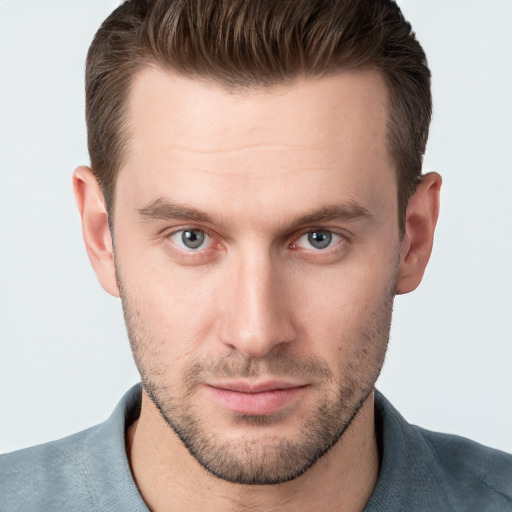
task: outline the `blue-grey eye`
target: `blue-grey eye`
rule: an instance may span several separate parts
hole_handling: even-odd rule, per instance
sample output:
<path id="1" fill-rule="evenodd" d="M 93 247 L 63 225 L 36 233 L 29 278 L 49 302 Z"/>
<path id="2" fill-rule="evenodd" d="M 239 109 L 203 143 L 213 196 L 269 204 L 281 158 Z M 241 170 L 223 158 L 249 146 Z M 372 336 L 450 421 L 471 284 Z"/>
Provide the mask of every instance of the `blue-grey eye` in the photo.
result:
<path id="1" fill-rule="evenodd" d="M 331 243 L 333 237 L 331 232 L 327 231 L 312 231 L 307 234 L 307 239 L 309 244 L 316 249 L 324 249 L 328 247 Z"/>
<path id="2" fill-rule="evenodd" d="M 205 236 L 204 232 L 197 230 L 184 230 L 181 237 L 183 242 L 184 246 L 190 249 L 196 249 L 200 247 L 204 242 Z"/>
<path id="3" fill-rule="evenodd" d="M 188 250 L 192 250 L 204 248 L 204 246 L 208 244 L 210 238 L 204 231 L 195 229 L 187 229 L 183 230 L 180 230 L 170 235 L 171 241 L 177 246 L 182 249 Z"/>

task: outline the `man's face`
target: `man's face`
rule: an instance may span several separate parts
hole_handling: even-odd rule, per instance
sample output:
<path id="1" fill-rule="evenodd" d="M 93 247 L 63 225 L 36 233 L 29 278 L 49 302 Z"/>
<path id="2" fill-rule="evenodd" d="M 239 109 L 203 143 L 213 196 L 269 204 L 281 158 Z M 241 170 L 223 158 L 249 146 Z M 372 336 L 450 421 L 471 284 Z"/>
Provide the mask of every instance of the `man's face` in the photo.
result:
<path id="1" fill-rule="evenodd" d="M 167 422 L 201 464 L 222 479 L 243 483 L 277 483 L 299 476 L 337 441 L 371 393 L 383 362 L 387 343 L 400 252 L 395 172 L 386 147 L 386 90 L 383 80 L 375 72 L 348 72 L 327 78 L 300 80 L 293 84 L 248 92 L 229 93 L 217 86 L 191 81 L 151 68 L 136 77 L 129 101 L 129 148 L 117 182 L 114 225 L 117 272 L 130 339 L 145 389 Z"/>

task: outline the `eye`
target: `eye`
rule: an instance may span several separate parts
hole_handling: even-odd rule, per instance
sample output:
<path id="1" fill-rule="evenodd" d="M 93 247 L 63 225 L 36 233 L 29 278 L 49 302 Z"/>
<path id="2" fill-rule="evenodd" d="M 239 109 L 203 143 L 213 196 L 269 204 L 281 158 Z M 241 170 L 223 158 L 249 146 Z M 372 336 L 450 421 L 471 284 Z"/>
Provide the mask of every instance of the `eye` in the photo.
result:
<path id="1" fill-rule="evenodd" d="M 315 231 L 310 231 L 300 236 L 295 245 L 303 249 L 324 250 L 336 245 L 342 238 L 341 236 L 330 231 L 326 230 L 313 230 Z"/>
<path id="2" fill-rule="evenodd" d="M 211 241 L 211 238 L 203 231 L 195 229 L 186 229 L 174 232 L 169 237 L 171 240 L 178 248 L 186 250 L 192 250 L 205 249 Z"/>

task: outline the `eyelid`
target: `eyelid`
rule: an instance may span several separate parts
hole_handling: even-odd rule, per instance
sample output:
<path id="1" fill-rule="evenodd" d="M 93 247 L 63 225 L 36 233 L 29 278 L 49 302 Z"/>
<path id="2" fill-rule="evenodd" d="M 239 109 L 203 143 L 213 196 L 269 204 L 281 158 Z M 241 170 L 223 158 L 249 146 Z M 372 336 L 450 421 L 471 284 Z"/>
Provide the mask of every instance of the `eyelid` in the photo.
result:
<path id="1" fill-rule="evenodd" d="M 219 236 L 203 226 L 185 225 L 170 228 L 163 233 L 164 239 L 170 242 L 173 247 L 173 251 L 187 257 L 198 257 L 211 250 L 216 246 L 220 248 L 223 244 Z M 289 249 L 297 249 L 307 253 L 327 253 L 334 251 L 346 242 L 350 242 L 351 238 L 350 234 L 333 228 L 319 227 L 308 227 L 303 229 L 293 237 L 291 243 L 287 245 Z M 210 239 L 206 246 L 198 249 L 192 249 L 180 246 L 171 240 L 172 236 L 187 230 L 194 231 L 199 231 L 203 233 Z M 340 239 L 326 248 L 322 249 L 309 248 L 298 246 L 298 241 L 301 237 L 313 232 L 327 232 Z"/>
<path id="2" fill-rule="evenodd" d="M 215 242 L 215 237 L 206 229 L 202 227 L 188 226 L 183 226 L 178 229 L 175 228 L 169 231 L 165 235 L 165 239 L 170 241 L 174 248 L 182 254 L 193 256 L 203 253 L 211 248 L 211 247 Z M 205 237 L 205 246 L 195 249 L 185 247 L 187 246 L 182 246 L 176 243 L 172 238 L 172 237 L 186 231 L 198 231 L 204 233 Z"/>
<path id="3" fill-rule="evenodd" d="M 294 238 L 290 246 L 292 249 L 297 248 L 308 252 L 319 253 L 326 253 L 336 248 L 343 242 L 348 242 L 349 238 L 346 234 L 339 231 L 335 229 L 329 228 L 312 227 L 303 230 L 296 236 Z M 317 249 L 313 247 L 307 248 L 302 247 L 298 246 L 298 241 L 304 236 L 315 232 L 324 232 L 329 233 L 335 237 L 340 239 L 335 243 L 334 239 L 332 244 L 324 249 Z"/>

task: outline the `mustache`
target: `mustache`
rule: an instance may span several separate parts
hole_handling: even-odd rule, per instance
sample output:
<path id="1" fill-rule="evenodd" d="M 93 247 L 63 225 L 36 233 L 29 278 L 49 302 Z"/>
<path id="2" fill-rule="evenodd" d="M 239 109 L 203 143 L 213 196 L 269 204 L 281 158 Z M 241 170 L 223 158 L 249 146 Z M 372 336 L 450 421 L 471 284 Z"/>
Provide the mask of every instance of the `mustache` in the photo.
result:
<path id="1" fill-rule="evenodd" d="M 282 378 L 292 378 L 323 381 L 332 379 L 333 375 L 326 362 L 317 358 L 310 358 L 302 359 L 286 354 L 271 353 L 261 357 L 255 357 L 232 354 L 224 357 L 214 356 L 206 357 L 201 360 L 193 362 L 186 370 L 184 376 L 184 383 L 189 389 L 195 385 L 208 379 L 233 378 L 256 379 L 265 377 Z"/>

